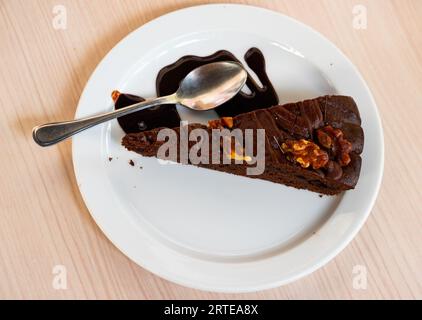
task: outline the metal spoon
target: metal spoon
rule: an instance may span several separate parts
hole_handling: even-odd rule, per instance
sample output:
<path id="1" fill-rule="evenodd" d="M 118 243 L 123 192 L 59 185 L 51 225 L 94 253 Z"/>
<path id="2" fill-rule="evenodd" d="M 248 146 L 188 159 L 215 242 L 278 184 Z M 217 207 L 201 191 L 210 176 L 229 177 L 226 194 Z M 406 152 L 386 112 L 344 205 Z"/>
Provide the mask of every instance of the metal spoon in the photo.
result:
<path id="1" fill-rule="evenodd" d="M 38 145 L 43 146 L 50 146 L 86 129 L 107 121 L 138 111 L 154 106 L 166 104 L 179 104 L 194 110 L 198 110 L 203 111 L 212 109 L 224 103 L 236 95 L 246 82 L 247 73 L 239 63 L 231 62 L 217 62 L 204 65 L 191 71 L 181 82 L 177 92 L 171 95 L 158 98 L 134 104 L 121 109 L 103 114 L 70 121 L 50 123 L 35 127 L 33 130 L 33 138 Z"/>

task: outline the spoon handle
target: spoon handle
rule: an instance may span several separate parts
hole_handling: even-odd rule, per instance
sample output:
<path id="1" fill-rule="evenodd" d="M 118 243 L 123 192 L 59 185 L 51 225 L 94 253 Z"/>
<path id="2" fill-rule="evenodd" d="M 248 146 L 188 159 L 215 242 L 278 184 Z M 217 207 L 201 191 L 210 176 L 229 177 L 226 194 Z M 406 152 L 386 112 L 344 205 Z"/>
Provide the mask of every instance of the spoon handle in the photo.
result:
<path id="1" fill-rule="evenodd" d="M 146 109 L 154 106 L 166 104 L 174 104 L 178 102 L 177 96 L 174 94 L 167 96 L 161 97 L 151 100 L 141 102 L 113 111 L 103 114 L 83 118 L 70 121 L 58 122 L 50 123 L 38 126 L 33 129 L 33 138 L 36 143 L 43 147 L 53 145 L 84 130 L 107 121 L 138 111 Z"/>

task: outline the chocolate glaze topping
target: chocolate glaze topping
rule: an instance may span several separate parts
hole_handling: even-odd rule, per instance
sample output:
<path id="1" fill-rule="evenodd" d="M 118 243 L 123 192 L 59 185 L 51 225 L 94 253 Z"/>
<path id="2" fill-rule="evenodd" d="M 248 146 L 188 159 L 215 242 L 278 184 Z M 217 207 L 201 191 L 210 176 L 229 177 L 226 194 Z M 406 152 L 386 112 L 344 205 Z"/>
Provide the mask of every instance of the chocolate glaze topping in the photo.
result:
<path id="1" fill-rule="evenodd" d="M 259 109 L 270 107 L 278 104 L 279 100 L 273 86 L 270 81 L 266 72 L 265 59 L 261 51 L 256 48 L 251 48 L 246 53 L 244 57 L 247 64 L 254 72 L 257 76 L 261 83 L 262 87 L 248 74 L 246 85 L 250 89 L 251 94 L 240 93 L 230 100 L 216 109 L 217 114 L 221 117 L 226 116 L 233 116 Z M 240 62 L 233 54 L 225 50 L 221 50 L 209 56 L 201 57 L 192 55 L 184 56 L 174 63 L 163 68 L 158 74 L 156 81 L 156 85 L 157 97 L 174 93 L 178 88 L 180 82 L 189 72 L 198 67 L 209 63 L 223 61 L 231 61 Z M 126 133 L 134 133 L 161 127 L 173 127 L 178 126 L 181 119 L 178 114 L 175 105 L 165 105 L 141 111 L 122 117 L 118 119 L 120 125 Z M 140 101 L 145 100 L 142 97 L 125 94 L 120 94 L 115 102 L 115 108 L 118 109 Z"/>

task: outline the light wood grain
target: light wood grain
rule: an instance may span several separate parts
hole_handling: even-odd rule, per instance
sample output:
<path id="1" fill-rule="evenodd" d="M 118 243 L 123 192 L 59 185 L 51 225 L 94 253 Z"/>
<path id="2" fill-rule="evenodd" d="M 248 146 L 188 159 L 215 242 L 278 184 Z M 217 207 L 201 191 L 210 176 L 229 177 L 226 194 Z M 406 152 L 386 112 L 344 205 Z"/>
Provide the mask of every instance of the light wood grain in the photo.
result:
<path id="1" fill-rule="evenodd" d="M 132 263 L 109 242 L 93 221 L 81 198 L 73 173 L 70 141 L 56 147 L 41 149 L 32 142 L 31 129 L 36 124 L 72 117 L 82 90 L 88 78 L 102 57 L 124 36 L 149 20 L 176 9 L 212 1 L 178 0 L 161 1 L 81 0 L 0 0 L 0 129 L 0 298 L 75 298 L 79 299 L 116 298 L 142 299 L 203 298 L 311 299 L 332 298 L 422 298 L 422 203 L 421 199 L 422 163 L 422 140 L 420 134 L 422 119 L 422 1 L 353 0 L 318 0 L 230 1 L 257 5 L 284 13 L 306 23 L 322 33 L 346 53 L 360 70 L 375 96 L 382 117 L 385 133 L 386 158 L 384 179 L 378 199 L 370 217 L 360 233 L 346 249 L 326 266 L 309 276 L 286 286 L 271 290 L 247 294 L 218 294 L 189 289 L 163 280 Z M 368 10 L 368 29 L 358 31 L 352 27 L 352 9 L 355 4 L 364 4 Z M 68 290 L 55 290 L 52 286 L 52 267 L 59 264 L 66 265 L 68 273 Z M 69 13 L 67 30 L 56 30 L 52 27 L 53 5 L 63 4 Z M 366 290 L 354 290 L 352 284 L 354 265 L 365 265 L 368 269 L 368 286 Z"/>

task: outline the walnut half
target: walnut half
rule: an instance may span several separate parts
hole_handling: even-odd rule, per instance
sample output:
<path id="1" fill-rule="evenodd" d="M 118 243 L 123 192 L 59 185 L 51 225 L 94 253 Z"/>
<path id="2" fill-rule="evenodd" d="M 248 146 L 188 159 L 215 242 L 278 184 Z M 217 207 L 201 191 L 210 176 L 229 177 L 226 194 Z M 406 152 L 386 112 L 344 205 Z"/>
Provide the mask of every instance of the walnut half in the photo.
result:
<path id="1" fill-rule="evenodd" d="M 298 162 L 303 168 L 307 168 L 311 165 L 313 169 L 319 169 L 323 167 L 328 163 L 329 159 L 328 153 L 320 148 L 319 146 L 311 141 L 303 139 L 298 140 L 289 140 L 283 143 L 281 146 L 282 151 L 287 154 L 288 159 Z"/>
<path id="2" fill-rule="evenodd" d="M 233 126 L 233 118 L 231 117 L 222 117 L 222 118 L 215 120 L 210 120 L 208 123 L 208 127 L 212 129 L 219 129 L 226 128 L 231 129 Z"/>
<path id="3" fill-rule="evenodd" d="M 352 149 L 352 145 L 349 141 L 344 138 L 344 134 L 340 129 L 334 128 L 331 126 L 326 126 L 317 130 L 317 134 L 318 142 L 325 148 L 329 150 L 333 154 L 340 166 L 346 166 L 350 163 L 351 159 L 349 154 Z"/>

